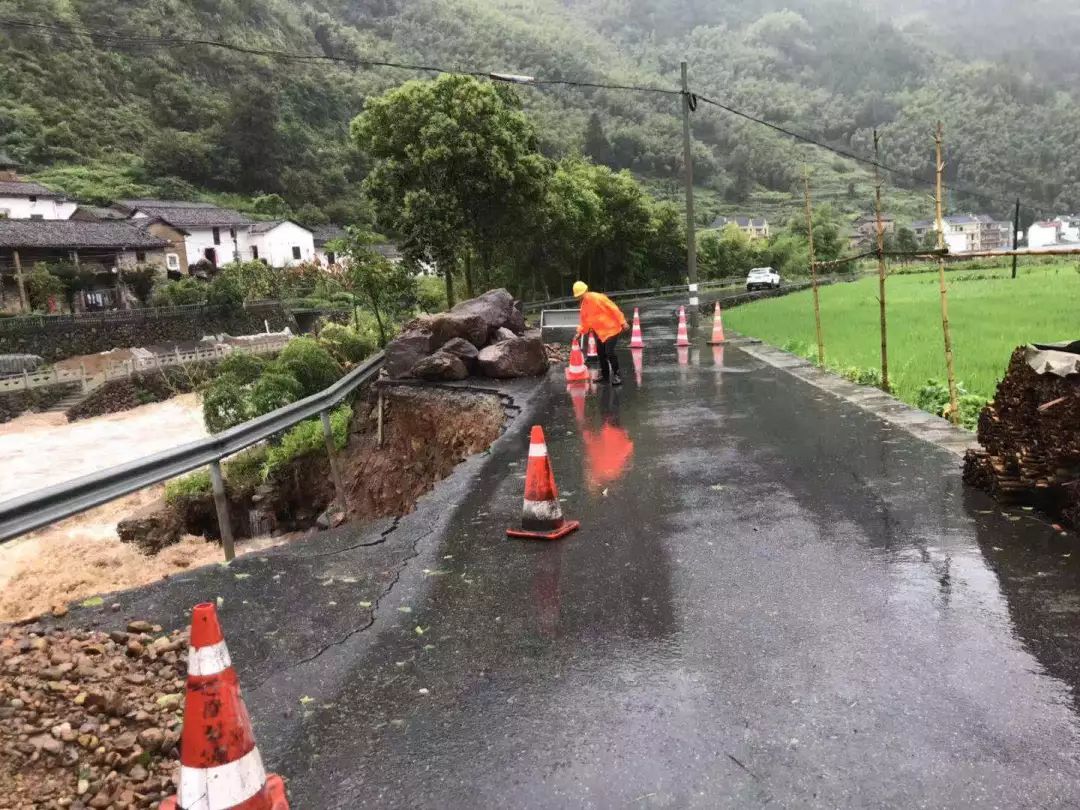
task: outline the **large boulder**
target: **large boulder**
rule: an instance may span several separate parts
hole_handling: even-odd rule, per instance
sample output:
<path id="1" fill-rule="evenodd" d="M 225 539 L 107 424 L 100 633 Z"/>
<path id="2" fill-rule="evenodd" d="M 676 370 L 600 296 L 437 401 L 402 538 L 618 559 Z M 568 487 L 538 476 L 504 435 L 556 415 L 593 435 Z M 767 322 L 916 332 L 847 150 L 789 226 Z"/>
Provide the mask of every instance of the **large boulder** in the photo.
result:
<path id="1" fill-rule="evenodd" d="M 513 331 L 506 327 L 499 327 L 492 336 L 491 342 L 495 343 L 513 339 L 519 336 Z"/>
<path id="2" fill-rule="evenodd" d="M 389 375 L 394 378 L 399 378 L 407 376 L 418 361 L 430 355 L 434 349 L 433 342 L 433 332 L 426 326 L 415 326 L 404 331 L 400 336 L 393 340 L 386 346 L 384 367 Z"/>
<path id="3" fill-rule="evenodd" d="M 520 335 L 524 333 L 526 328 L 526 324 L 524 314 L 521 308 L 521 302 L 515 302 L 515 303 L 509 318 L 505 326 L 516 334 Z"/>
<path id="4" fill-rule="evenodd" d="M 440 351 L 458 356 L 462 361 L 470 373 L 475 369 L 478 355 L 478 350 L 471 342 L 458 338 L 454 338 L 443 345 Z"/>
<path id="5" fill-rule="evenodd" d="M 549 364 L 543 342 L 538 338 L 516 337 L 489 346 L 480 351 L 478 358 L 478 372 L 485 376 L 498 379 L 537 376 L 546 373 Z"/>
<path id="6" fill-rule="evenodd" d="M 417 362 L 411 370 L 411 375 L 417 378 L 430 381 L 448 381 L 465 379 L 469 373 L 462 359 L 458 356 L 448 352 L 440 351 Z"/>
<path id="7" fill-rule="evenodd" d="M 120 521 L 117 526 L 117 532 L 121 542 L 135 545 L 145 554 L 151 555 L 156 554 L 166 547 L 179 542 L 185 529 L 184 522 L 179 509 L 171 507 L 164 499 L 158 499 Z"/>
<path id="8" fill-rule="evenodd" d="M 461 302 L 452 309 L 451 313 L 462 315 L 476 315 L 482 318 L 488 327 L 489 333 L 502 326 L 506 326 L 513 316 L 514 309 L 514 298 L 506 289 L 495 289 L 484 293 L 478 297 Z"/>
<path id="9" fill-rule="evenodd" d="M 449 341 L 456 339 L 466 340 L 479 349 L 487 343 L 492 330 L 485 318 L 476 312 L 460 312 L 455 310 L 437 315 L 431 320 L 432 348 L 437 349 Z"/>

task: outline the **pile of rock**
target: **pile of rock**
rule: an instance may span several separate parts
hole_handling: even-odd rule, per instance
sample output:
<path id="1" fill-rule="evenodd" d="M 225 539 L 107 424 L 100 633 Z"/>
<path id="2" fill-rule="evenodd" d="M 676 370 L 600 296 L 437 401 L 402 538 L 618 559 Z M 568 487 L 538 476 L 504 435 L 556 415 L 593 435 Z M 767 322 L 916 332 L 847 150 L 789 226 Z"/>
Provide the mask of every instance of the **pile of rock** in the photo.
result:
<path id="1" fill-rule="evenodd" d="M 0 804 L 13 807 L 150 808 L 173 793 L 183 709 L 187 645 L 186 633 L 162 634 L 162 627 L 135 620 L 123 631 L 108 633 L 43 629 L 38 625 L 10 628 L 0 639 L 0 785 L 3 797 Z"/>
<path id="2" fill-rule="evenodd" d="M 500 379 L 542 375 L 548 369 L 548 357 L 538 333 L 527 333 L 520 305 L 506 289 L 495 289 L 459 304 L 448 312 L 418 319 L 406 326 L 401 335 L 387 346 L 385 368 L 389 376 L 395 378 L 411 377 L 434 381 L 463 380 L 471 374 Z"/>

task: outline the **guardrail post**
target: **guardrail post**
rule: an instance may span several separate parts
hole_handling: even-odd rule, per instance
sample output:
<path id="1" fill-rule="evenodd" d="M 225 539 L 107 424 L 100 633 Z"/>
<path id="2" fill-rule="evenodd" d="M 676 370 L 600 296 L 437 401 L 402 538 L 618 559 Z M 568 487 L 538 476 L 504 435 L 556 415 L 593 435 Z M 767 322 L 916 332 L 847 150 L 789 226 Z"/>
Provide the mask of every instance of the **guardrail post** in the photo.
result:
<path id="1" fill-rule="evenodd" d="M 320 415 L 332 478 L 339 507 L 343 513 L 347 514 L 345 490 L 336 457 L 332 427 L 328 411 L 323 410 Z"/>
<path id="2" fill-rule="evenodd" d="M 230 563 L 235 557 L 235 551 L 233 534 L 227 499 L 219 461 L 212 461 L 209 467 L 214 501 L 218 520 L 225 560 Z"/>
<path id="3" fill-rule="evenodd" d="M 82 393 L 86 393 L 87 389 L 87 384 L 86 367 L 84 362 L 80 362 L 80 379 L 81 389 Z"/>
<path id="4" fill-rule="evenodd" d="M 377 407 L 377 445 L 380 449 L 383 444 L 384 406 L 384 400 L 382 391 L 379 392 Z"/>
<path id="5" fill-rule="evenodd" d="M 24 388 L 29 391 L 30 386 L 29 375 L 25 367 L 22 372 L 23 374 Z"/>

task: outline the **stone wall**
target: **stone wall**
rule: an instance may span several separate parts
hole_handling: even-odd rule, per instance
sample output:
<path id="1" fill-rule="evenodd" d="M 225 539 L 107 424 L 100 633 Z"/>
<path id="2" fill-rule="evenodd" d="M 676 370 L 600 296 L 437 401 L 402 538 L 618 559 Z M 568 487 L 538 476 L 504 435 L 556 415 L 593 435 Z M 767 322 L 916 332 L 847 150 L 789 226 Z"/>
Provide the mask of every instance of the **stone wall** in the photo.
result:
<path id="1" fill-rule="evenodd" d="M 261 307 L 229 313 L 224 313 L 209 307 L 192 311 L 183 311 L 174 314 L 164 313 L 148 319 L 140 310 L 108 320 L 81 319 L 17 318 L 0 320 L 0 355 L 25 353 L 39 355 L 48 363 L 79 355 L 104 352 L 116 348 L 137 347 L 179 341 L 193 341 L 212 334 L 244 335 L 265 331 L 267 320 L 271 331 L 279 331 L 287 327 L 296 330 L 295 320 L 280 306 Z"/>

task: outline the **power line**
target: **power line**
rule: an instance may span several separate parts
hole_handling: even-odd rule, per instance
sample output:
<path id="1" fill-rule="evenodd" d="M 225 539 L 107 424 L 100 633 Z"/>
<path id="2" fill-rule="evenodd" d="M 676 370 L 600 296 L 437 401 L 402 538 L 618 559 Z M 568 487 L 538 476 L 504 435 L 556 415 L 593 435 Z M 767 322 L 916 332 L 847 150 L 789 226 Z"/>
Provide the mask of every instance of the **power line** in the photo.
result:
<path id="1" fill-rule="evenodd" d="M 306 63 L 332 63 L 358 68 L 381 67 L 419 72 L 465 75 L 481 78 L 500 79 L 500 74 L 473 68 L 450 67 L 319 54 L 308 54 L 272 49 L 248 47 L 218 40 L 173 36 L 138 36 L 76 26 L 5 18 L 0 18 L 0 27 L 54 33 L 63 36 L 83 35 L 113 42 L 162 47 L 180 47 L 199 46 L 216 48 L 243 54 Z M 825 150 L 842 157 L 906 178 L 923 185 L 932 185 L 932 181 L 906 169 L 898 168 L 835 146 L 702 95 L 689 93 L 693 110 L 700 101 L 793 139 Z M 684 95 L 682 90 L 640 85 L 607 83 L 568 79 L 548 79 L 523 76 L 519 84 L 545 86 L 561 86 L 591 89 L 614 90 L 677 96 Z M 948 191 L 1012 207 L 1014 200 L 953 183 L 945 186 Z M 1056 207 L 1043 203 L 1024 206 L 1041 216 L 1054 211 Z"/>

